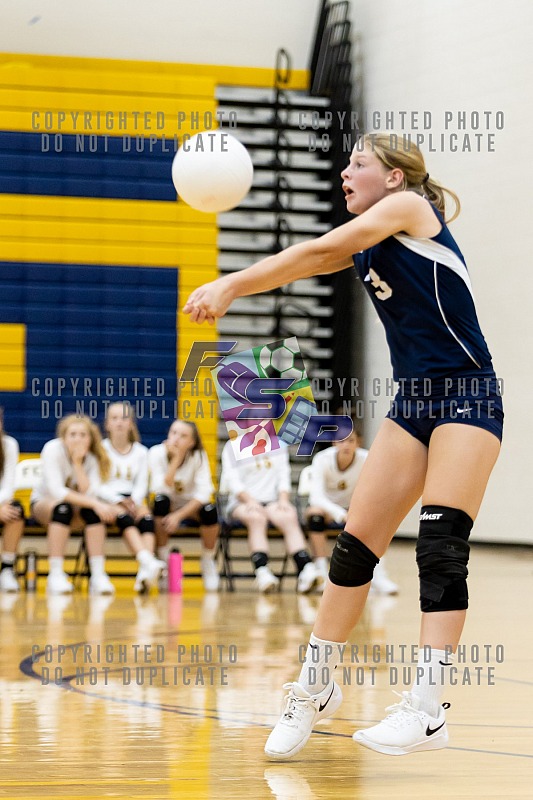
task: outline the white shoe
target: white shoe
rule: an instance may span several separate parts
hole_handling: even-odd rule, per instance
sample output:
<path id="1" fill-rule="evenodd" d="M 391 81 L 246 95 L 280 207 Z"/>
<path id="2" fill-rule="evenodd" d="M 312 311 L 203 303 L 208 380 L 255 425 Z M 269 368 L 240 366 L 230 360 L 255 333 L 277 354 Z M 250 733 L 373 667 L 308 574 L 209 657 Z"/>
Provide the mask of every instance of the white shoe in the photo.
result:
<path id="1" fill-rule="evenodd" d="M 330 716 L 337 710 L 342 701 L 342 693 L 339 686 L 333 682 L 317 695 L 310 695 L 299 683 L 286 683 L 283 688 L 290 690 L 284 700 L 285 704 L 281 717 L 269 736 L 265 746 L 265 753 L 274 760 L 282 760 L 290 758 L 301 750 L 307 742 L 314 726 L 320 720 Z"/>
<path id="2" fill-rule="evenodd" d="M 383 721 L 373 727 L 355 732 L 353 737 L 356 742 L 374 751 L 390 755 L 402 755 L 414 752 L 445 748 L 448 743 L 448 734 L 445 719 L 445 710 L 450 707 L 447 702 L 440 707 L 438 718 L 434 718 L 419 708 L 420 700 L 417 696 L 404 690 L 401 694 L 394 692 L 403 699 L 385 710 L 392 711 Z"/>
<path id="3" fill-rule="evenodd" d="M 215 560 L 212 557 L 203 555 L 201 558 L 201 570 L 204 589 L 208 592 L 214 592 L 218 591 L 220 579 Z"/>
<path id="4" fill-rule="evenodd" d="M 143 594 L 149 592 L 150 588 L 157 584 L 160 576 L 168 568 L 165 562 L 152 557 L 146 564 L 140 564 L 136 577 L 134 585 L 134 590 L 139 593 Z"/>
<path id="5" fill-rule="evenodd" d="M 325 557 L 320 557 L 315 559 L 314 564 L 317 569 L 319 574 L 322 578 L 322 584 L 320 584 L 314 589 L 318 593 L 323 593 L 325 588 L 326 582 L 328 578 L 329 572 L 329 560 Z"/>
<path id="6" fill-rule="evenodd" d="M 384 564 L 380 563 L 375 567 L 373 578 L 371 584 L 371 591 L 378 594 L 387 595 L 394 595 L 398 593 L 399 588 L 388 576 Z"/>
<path id="7" fill-rule="evenodd" d="M 275 591 L 279 585 L 279 580 L 271 571 L 268 566 L 261 566 L 255 572 L 255 576 L 254 587 L 262 593 L 269 593 Z"/>
<path id="8" fill-rule="evenodd" d="M 14 572 L 13 568 L 9 567 L 4 567 L 0 572 L 0 592 L 16 593 L 19 592 L 20 588 Z"/>
<path id="9" fill-rule="evenodd" d="M 91 577 L 89 583 L 89 593 L 99 595 L 109 595 L 115 593 L 115 588 L 106 573 L 102 573 Z"/>
<path id="10" fill-rule="evenodd" d="M 313 562 L 308 562 L 304 567 L 298 576 L 297 585 L 297 592 L 301 594 L 306 594 L 316 589 L 318 591 L 324 587 L 324 579 Z"/>
<path id="11" fill-rule="evenodd" d="M 69 594 L 73 592 L 73 585 L 69 580 L 67 574 L 63 571 L 59 571 L 50 573 L 47 579 L 47 583 L 46 590 L 48 594 Z"/>

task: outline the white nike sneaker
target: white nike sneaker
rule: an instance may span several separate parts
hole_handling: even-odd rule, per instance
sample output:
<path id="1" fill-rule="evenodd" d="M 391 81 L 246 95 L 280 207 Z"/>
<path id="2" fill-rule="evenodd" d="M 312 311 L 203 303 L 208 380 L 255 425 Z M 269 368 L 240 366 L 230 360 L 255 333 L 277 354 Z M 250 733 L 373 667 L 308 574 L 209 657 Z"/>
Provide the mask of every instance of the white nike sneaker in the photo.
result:
<path id="1" fill-rule="evenodd" d="M 378 724 L 370 728 L 357 731 L 353 734 L 353 739 L 360 744 L 377 752 L 390 755 L 402 755 L 414 752 L 446 748 L 449 739 L 445 719 L 445 710 L 450 707 L 450 703 L 444 703 L 440 708 L 438 717 L 434 718 L 419 708 L 420 699 L 410 692 L 405 691 L 400 694 L 395 692 L 403 700 L 385 709 L 392 712 Z"/>
<path id="2" fill-rule="evenodd" d="M 143 594 L 149 592 L 150 588 L 158 583 L 159 577 L 167 568 L 166 563 L 154 557 L 144 564 L 140 564 L 136 577 L 134 585 L 134 590 L 139 593 Z"/>
<path id="3" fill-rule="evenodd" d="M 91 576 L 89 583 L 89 593 L 99 595 L 109 595 L 115 593 L 115 588 L 106 573 L 102 573 L 95 576 Z"/>
<path id="4" fill-rule="evenodd" d="M 298 576 L 297 585 L 297 592 L 301 594 L 306 594 L 314 590 L 320 591 L 324 584 L 324 579 L 313 562 L 308 562 L 304 567 Z"/>
<path id="5" fill-rule="evenodd" d="M 280 719 L 270 734 L 265 746 L 265 754 L 274 760 L 282 760 L 290 758 L 301 750 L 307 742 L 316 723 L 321 720 L 332 715 L 338 708 L 342 701 L 342 693 L 339 686 L 334 682 L 317 695 L 310 695 L 298 682 L 284 684 L 283 688 L 289 690 L 284 700 L 285 705 Z"/>
<path id="6" fill-rule="evenodd" d="M 202 555 L 201 560 L 201 571 L 204 590 L 210 592 L 214 592 L 218 591 L 220 579 L 215 560 L 210 556 Z"/>
<path id="7" fill-rule="evenodd" d="M 13 568 L 9 567 L 4 567 L 0 572 L 0 592 L 15 593 L 19 592 L 20 588 L 14 572 Z"/>
<path id="8" fill-rule="evenodd" d="M 260 592 L 264 594 L 274 592 L 279 586 L 279 580 L 271 571 L 268 566 L 261 566 L 255 572 L 255 576 L 254 587 Z"/>
<path id="9" fill-rule="evenodd" d="M 46 590 L 48 594 L 68 594 L 73 592 L 73 585 L 69 580 L 67 574 L 63 571 L 49 573 L 47 580 Z"/>

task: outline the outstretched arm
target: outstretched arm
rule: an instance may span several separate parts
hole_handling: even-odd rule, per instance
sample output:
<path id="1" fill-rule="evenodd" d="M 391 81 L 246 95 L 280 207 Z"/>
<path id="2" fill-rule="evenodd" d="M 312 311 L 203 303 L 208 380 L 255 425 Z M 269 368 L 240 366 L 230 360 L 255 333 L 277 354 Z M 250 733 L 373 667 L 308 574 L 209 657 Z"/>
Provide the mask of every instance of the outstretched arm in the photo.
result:
<path id="1" fill-rule="evenodd" d="M 410 192 L 398 192 L 382 199 L 358 217 L 316 239 L 294 245 L 275 255 L 270 256 L 245 269 L 199 287 L 190 296 L 183 310 L 193 321 L 201 323 L 207 320 L 212 325 L 216 318 L 224 315 L 234 299 L 274 289 L 302 278 L 339 271 L 352 265 L 352 254 L 368 248 L 397 232 L 408 229 L 420 207 L 421 198 Z"/>

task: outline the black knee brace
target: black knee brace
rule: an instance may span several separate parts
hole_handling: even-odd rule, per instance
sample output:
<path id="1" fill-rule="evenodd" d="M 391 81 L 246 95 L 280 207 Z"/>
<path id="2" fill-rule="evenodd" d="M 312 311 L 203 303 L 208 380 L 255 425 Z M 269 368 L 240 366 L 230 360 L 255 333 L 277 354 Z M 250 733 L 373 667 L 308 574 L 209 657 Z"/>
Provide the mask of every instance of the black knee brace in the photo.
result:
<path id="1" fill-rule="evenodd" d="M 155 517 L 164 517 L 170 513 L 170 498 L 166 495 L 159 494 L 155 496 L 152 510 Z"/>
<path id="2" fill-rule="evenodd" d="M 18 509 L 20 518 L 24 519 L 24 509 L 20 501 L 16 500 L 12 500 L 10 503 L 11 506 L 17 509 Z"/>
<path id="3" fill-rule="evenodd" d="M 154 520 L 152 516 L 147 515 L 140 519 L 137 525 L 138 528 L 141 533 L 154 533 Z"/>
<path id="4" fill-rule="evenodd" d="M 324 533 L 325 529 L 325 516 L 318 514 L 311 514 L 308 519 L 308 528 L 310 532 Z"/>
<path id="5" fill-rule="evenodd" d="M 353 587 L 365 585 L 372 580 L 374 569 L 379 559 L 365 544 L 344 530 L 337 538 L 330 562 L 329 578 L 332 583 L 340 586 Z"/>
<path id="6" fill-rule="evenodd" d="M 218 517 L 216 505 L 210 503 L 203 506 L 199 511 L 199 515 L 200 523 L 204 525 L 214 525 L 218 523 Z"/>
<path id="7" fill-rule="evenodd" d="M 135 522 L 133 518 L 130 514 L 124 513 L 117 516 L 116 524 L 120 531 L 122 532 L 129 527 L 134 526 Z"/>
<path id="8" fill-rule="evenodd" d="M 73 509 L 71 504 L 62 502 L 55 506 L 52 512 L 51 521 L 59 523 L 67 526 L 71 523 L 73 515 Z"/>
<path id="9" fill-rule="evenodd" d="M 80 515 L 84 522 L 88 525 L 97 524 L 101 522 L 100 518 L 93 509 L 89 508 L 80 508 Z"/>
<path id="10" fill-rule="evenodd" d="M 467 541 L 474 522 L 464 511 L 443 506 L 425 506 L 421 508 L 419 535 L 416 547 L 416 558 L 419 570 L 420 588 L 420 607 L 423 612 L 462 610 L 468 608 L 467 569 L 470 547 Z"/>

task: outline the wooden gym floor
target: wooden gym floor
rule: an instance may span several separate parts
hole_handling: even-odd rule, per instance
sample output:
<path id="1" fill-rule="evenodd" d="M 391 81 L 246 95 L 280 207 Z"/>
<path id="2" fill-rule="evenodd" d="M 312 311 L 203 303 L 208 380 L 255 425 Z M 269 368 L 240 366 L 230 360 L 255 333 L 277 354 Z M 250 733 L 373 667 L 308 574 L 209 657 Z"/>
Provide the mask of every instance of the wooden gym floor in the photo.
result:
<path id="1" fill-rule="evenodd" d="M 376 754 L 352 743 L 353 730 L 381 719 L 385 706 L 395 701 L 389 685 L 393 670 L 384 646 L 410 646 L 417 643 L 417 584 L 413 542 L 396 542 L 388 555 L 388 569 L 401 588 L 398 598 L 371 597 L 361 625 L 350 639 L 357 646 L 380 644 L 381 663 L 345 660 L 341 677 L 345 701 L 333 719 L 320 723 L 305 749 L 292 762 L 269 762 L 262 752 L 265 739 L 278 716 L 283 682 L 298 677 L 298 646 L 305 646 L 319 598 L 295 596 L 292 578 L 279 596 L 256 596 L 249 581 L 238 581 L 236 594 L 203 595 L 199 580 L 188 579 L 184 596 L 156 595 L 144 599 L 132 596 L 132 580 L 118 579 L 116 598 L 92 598 L 81 592 L 70 598 L 45 598 L 41 584 L 36 595 L 0 596 L 0 720 L 0 796 L 8 798 L 193 798 L 299 799 L 386 800 L 390 798 L 531 798 L 533 794 L 533 644 L 530 636 L 533 587 L 533 551 L 526 549 L 473 547 L 470 585 L 471 607 L 464 638 L 468 657 L 458 670 L 459 683 L 445 699 L 453 703 L 448 715 L 451 743 L 447 750 L 395 758 Z M 398 664 L 398 691 L 409 687 L 402 685 L 402 664 Z"/>

